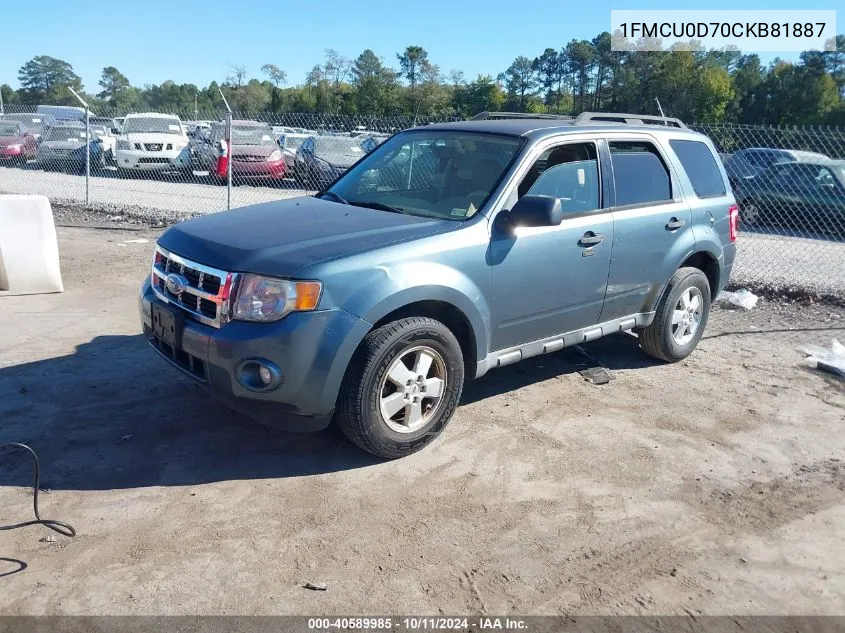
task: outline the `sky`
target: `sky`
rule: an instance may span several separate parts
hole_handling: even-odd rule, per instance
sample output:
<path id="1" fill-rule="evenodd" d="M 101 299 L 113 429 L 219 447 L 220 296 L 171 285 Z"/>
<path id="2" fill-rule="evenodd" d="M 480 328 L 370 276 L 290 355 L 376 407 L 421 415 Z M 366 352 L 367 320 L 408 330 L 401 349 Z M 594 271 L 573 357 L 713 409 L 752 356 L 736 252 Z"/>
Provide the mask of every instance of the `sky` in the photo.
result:
<path id="1" fill-rule="evenodd" d="M 469 80 L 480 74 L 498 75 L 519 55 L 537 57 L 547 46 L 559 49 L 571 39 L 590 39 L 610 26 L 610 9 L 680 9 L 677 0 L 642 0 L 633 5 L 622 1 L 593 0 L 536 2 L 449 0 L 410 2 L 378 0 L 296 0 L 202 0 L 127 2 L 111 0 L 38 0 L 37 18 L 28 2 L 4 2 L 0 9 L 0 21 L 7 27 L 3 29 L 3 53 L 0 57 L 0 82 L 18 88 L 17 70 L 34 55 L 49 55 L 71 63 L 88 92 L 97 92 L 102 67 L 115 66 L 136 86 L 171 81 L 205 86 L 213 80 L 223 82 L 236 64 L 245 66 L 250 77 L 264 78 L 260 69 L 265 62 L 275 64 L 287 72 L 289 85 L 301 84 L 311 67 L 324 60 L 324 49 L 331 48 L 352 59 L 369 47 L 389 65 L 397 68 L 396 54 L 410 44 L 423 46 L 444 74 L 459 68 Z M 719 9 L 800 9 L 797 0 L 746 0 L 738 7 L 736 1 L 711 0 L 684 8 Z M 814 0 L 812 9 L 836 9 L 842 0 Z M 760 54 L 764 62 L 772 61 L 774 54 Z M 779 55 L 785 59 L 796 59 L 795 53 Z"/>

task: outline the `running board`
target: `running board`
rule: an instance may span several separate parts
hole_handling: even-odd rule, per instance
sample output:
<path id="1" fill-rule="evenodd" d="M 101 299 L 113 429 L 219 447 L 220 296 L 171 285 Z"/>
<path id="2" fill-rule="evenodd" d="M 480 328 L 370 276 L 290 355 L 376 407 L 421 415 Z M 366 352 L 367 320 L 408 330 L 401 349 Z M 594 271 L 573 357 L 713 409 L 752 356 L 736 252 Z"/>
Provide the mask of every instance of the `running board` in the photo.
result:
<path id="1" fill-rule="evenodd" d="M 527 358 L 558 351 L 566 347 L 592 341 L 610 334 L 635 328 L 648 326 L 654 318 L 654 312 L 636 314 L 565 333 L 534 341 L 518 346 L 492 352 L 483 359 L 477 363 L 475 377 L 481 377 L 492 369 L 512 364 Z"/>

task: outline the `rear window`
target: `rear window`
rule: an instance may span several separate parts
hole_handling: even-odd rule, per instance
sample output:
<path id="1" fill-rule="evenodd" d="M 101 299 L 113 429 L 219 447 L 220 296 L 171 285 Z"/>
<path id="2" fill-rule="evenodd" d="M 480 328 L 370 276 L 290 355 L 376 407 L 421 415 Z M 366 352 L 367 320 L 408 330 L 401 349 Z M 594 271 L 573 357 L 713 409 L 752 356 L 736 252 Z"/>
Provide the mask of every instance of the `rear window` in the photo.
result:
<path id="1" fill-rule="evenodd" d="M 721 173 L 709 147 L 704 143 L 698 141 L 682 140 L 671 140 L 670 145 L 678 157 L 691 182 L 696 195 L 700 198 L 720 197 L 725 195 L 726 191 Z"/>
<path id="2" fill-rule="evenodd" d="M 666 167 L 654 146 L 648 142 L 610 142 L 610 148 L 616 192 L 616 206 L 655 203 L 672 200 L 670 175 Z"/>

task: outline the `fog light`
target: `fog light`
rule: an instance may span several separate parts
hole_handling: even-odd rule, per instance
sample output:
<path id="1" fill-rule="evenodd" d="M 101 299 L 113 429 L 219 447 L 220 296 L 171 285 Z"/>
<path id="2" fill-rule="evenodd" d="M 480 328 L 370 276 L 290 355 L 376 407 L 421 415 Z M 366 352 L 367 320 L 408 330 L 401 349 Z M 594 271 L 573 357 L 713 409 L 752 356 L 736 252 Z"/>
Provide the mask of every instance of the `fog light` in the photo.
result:
<path id="1" fill-rule="evenodd" d="M 235 371 L 238 382 L 248 390 L 258 392 L 264 392 L 273 390 L 279 387 L 283 381 L 283 376 L 281 370 L 273 363 L 265 359 L 257 358 L 245 359 L 238 364 Z"/>

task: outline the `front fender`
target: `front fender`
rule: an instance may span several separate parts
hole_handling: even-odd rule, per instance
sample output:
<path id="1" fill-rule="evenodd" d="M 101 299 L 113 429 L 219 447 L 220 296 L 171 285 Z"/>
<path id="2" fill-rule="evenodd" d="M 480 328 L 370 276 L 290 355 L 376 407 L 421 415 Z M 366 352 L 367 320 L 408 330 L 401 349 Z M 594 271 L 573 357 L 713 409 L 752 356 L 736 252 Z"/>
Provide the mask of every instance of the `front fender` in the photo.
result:
<path id="1" fill-rule="evenodd" d="M 451 305 L 462 313 L 471 327 L 475 343 L 475 358 L 486 357 L 491 320 L 489 307 L 485 294 L 471 278 L 455 268 L 434 262 L 413 261 L 394 265 L 374 267 L 365 280 L 360 280 L 356 292 L 346 298 L 344 309 L 373 324 L 392 312 L 413 303 L 424 301 L 440 301 Z"/>

